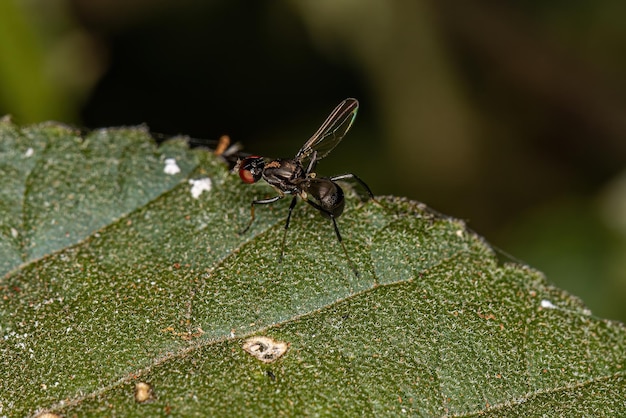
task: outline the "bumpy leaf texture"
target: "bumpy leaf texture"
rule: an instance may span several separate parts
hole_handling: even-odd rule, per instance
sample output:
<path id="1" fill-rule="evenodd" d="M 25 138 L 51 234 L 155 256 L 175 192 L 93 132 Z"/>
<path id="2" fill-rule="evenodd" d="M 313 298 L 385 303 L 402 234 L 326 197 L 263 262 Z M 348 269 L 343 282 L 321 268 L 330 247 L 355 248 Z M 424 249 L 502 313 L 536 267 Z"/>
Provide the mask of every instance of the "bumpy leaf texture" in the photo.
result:
<path id="1" fill-rule="evenodd" d="M 299 205 L 294 212 L 282 263 L 278 260 L 289 199 L 256 209 L 257 218 L 247 234 L 236 233 L 248 222 L 250 200 L 274 195 L 266 184 L 242 185 L 221 160 L 206 151 L 191 151 L 182 139 L 156 146 L 144 128 L 101 129 L 84 136 L 57 123 L 18 128 L 6 119 L 0 122 L 0 416 L 19 417 L 51 412 L 63 416 L 247 415 L 281 415 L 561 416 L 626 416 L 624 325 L 592 316 L 579 300 L 549 285 L 541 273 L 524 266 L 498 263 L 490 247 L 460 221 L 432 214 L 423 204 L 390 197 L 364 203 L 350 196 L 345 214 L 338 220 L 347 246 L 360 274 L 354 275 L 328 221 L 308 205 Z"/>

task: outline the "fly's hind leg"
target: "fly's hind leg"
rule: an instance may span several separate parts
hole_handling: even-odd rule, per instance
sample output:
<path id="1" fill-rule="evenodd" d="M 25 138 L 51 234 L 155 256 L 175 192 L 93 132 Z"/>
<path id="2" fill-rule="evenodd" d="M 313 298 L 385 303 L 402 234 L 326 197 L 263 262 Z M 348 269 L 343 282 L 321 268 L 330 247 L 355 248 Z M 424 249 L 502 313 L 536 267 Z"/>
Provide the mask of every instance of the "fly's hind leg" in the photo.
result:
<path id="1" fill-rule="evenodd" d="M 354 174 L 350 173 L 347 174 L 339 175 L 331 177 L 330 180 L 334 182 L 336 181 L 352 179 L 356 181 L 366 190 L 371 200 L 376 201 L 374 195 L 369 187 L 364 181 Z"/>
<path id="2" fill-rule="evenodd" d="M 339 175 L 331 177 L 330 180 L 334 182 L 334 181 L 349 180 L 354 180 L 361 185 L 363 189 L 365 189 L 369 196 L 369 199 L 382 208 L 387 211 L 389 210 L 377 200 L 369 187 L 364 181 L 354 174 L 350 173 L 346 173 L 348 174 Z"/>
<path id="3" fill-rule="evenodd" d="M 321 212 L 327 215 L 332 220 L 335 233 L 338 240 L 341 246 L 347 260 L 356 277 L 359 277 L 359 273 L 356 267 L 356 265 L 350 257 L 344 243 L 337 224 L 336 217 L 330 212 L 321 207 L 320 205 L 310 200 L 306 199 L 305 201 L 312 206 Z"/>
<path id="4" fill-rule="evenodd" d="M 287 231 L 289 227 L 291 215 L 292 215 L 293 210 L 297 203 L 297 196 L 294 195 L 290 204 L 288 214 L 285 225 L 284 229 L 283 238 L 282 242 L 280 255 L 279 260 L 281 263 L 284 256 L 284 250 L 286 241 Z"/>

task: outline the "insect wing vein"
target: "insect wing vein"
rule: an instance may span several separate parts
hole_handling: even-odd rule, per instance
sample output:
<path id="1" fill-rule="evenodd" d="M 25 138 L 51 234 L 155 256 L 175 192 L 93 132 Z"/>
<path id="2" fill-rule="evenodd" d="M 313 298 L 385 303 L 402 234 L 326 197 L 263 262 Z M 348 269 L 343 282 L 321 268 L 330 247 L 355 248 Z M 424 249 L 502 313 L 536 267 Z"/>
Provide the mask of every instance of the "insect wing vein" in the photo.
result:
<path id="1" fill-rule="evenodd" d="M 314 151 L 317 151 L 316 159 L 319 160 L 327 156 L 339 143 L 349 130 L 352 125 L 357 113 L 359 104 L 357 100 L 352 98 L 348 98 L 343 101 L 335 108 L 313 136 L 307 141 L 296 155 L 295 159 L 301 161 L 309 158 Z"/>

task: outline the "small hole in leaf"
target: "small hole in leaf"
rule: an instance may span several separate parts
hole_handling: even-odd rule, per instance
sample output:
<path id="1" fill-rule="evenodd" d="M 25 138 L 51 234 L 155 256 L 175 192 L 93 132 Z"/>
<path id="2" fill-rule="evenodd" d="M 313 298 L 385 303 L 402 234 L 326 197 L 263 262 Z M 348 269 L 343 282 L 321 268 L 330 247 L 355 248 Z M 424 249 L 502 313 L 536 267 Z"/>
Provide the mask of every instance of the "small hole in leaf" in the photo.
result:
<path id="1" fill-rule="evenodd" d="M 259 360 L 265 363 L 271 363 L 275 361 L 285 354 L 288 349 L 289 344 L 285 342 L 275 340 L 271 338 L 262 336 L 258 336 L 252 337 L 244 341 L 242 348 L 248 353 Z"/>

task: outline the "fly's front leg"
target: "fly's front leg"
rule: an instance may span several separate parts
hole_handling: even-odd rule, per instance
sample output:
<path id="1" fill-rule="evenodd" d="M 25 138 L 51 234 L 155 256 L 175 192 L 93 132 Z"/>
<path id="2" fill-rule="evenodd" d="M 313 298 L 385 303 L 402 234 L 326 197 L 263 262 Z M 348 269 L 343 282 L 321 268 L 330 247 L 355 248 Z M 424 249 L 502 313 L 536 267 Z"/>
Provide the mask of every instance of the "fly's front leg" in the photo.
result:
<path id="1" fill-rule="evenodd" d="M 251 209 L 251 216 L 250 220 L 245 228 L 240 231 L 239 234 L 243 234 L 246 233 L 252 224 L 255 218 L 255 205 L 266 204 L 270 204 L 275 202 L 283 198 L 285 194 L 280 194 L 276 196 L 271 198 L 259 200 L 253 200 L 250 207 Z"/>

